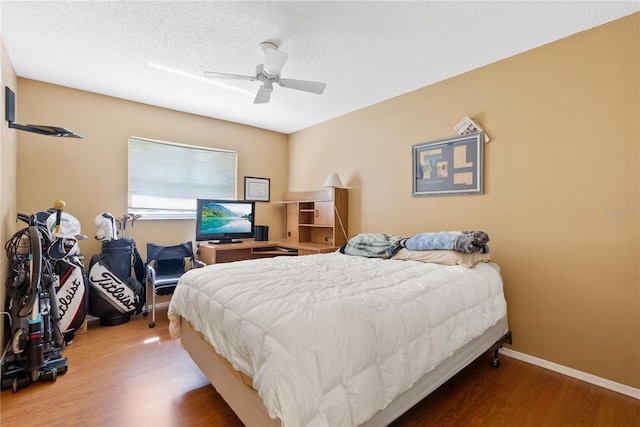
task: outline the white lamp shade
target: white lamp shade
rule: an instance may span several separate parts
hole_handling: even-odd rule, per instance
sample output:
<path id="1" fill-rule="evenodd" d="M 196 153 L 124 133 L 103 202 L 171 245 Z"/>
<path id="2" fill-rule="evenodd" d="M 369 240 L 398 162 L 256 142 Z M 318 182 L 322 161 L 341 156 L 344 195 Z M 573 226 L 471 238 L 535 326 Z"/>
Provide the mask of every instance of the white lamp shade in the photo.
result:
<path id="1" fill-rule="evenodd" d="M 329 174 L 324 184 L 325 187 L 343 187 L 343 184 L 338 174 L 336 173 L 333 173 Z"/>

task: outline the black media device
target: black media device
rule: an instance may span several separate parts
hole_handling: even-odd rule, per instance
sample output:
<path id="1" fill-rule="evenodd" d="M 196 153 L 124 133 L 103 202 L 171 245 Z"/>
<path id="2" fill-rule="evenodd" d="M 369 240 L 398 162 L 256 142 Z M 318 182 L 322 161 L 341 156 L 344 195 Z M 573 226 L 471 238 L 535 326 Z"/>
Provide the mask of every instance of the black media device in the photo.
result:
<path id="1" fill-rule="evenodd" d="M 258 241 L 267 241 L 269 240 L 268 235 L 268 231 L 269 227 L 264 225 L 256 225 L 255 228 L 255 240 Z"/>
<path id="2" fill-rule="evenodd" d="M 253 238 L 255 233 L 255 202 L 243 200 L 201 199 L 197 199 L 196 222 L 196 241 L 208 241 L 215 244 L 234 243 L 238 243 L 244 238 Z"/>

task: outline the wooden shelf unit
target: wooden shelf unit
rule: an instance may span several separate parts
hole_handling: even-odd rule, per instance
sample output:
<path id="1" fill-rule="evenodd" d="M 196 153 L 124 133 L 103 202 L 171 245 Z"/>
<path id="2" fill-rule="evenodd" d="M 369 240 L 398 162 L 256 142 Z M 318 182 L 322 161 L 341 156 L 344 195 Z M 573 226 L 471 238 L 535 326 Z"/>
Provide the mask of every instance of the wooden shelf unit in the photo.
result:
<path id="1" fill-rule="evenodd" d="M 285 240 L 296 242 L 301 244 L 310 243 L 332 247 L 341 247 L 348 239 L 348 192 L 346 188 L 330 188 L 325 190 L 304 192 L 293 192 L 285 193 L 281 203 L 285 204 Z"/>

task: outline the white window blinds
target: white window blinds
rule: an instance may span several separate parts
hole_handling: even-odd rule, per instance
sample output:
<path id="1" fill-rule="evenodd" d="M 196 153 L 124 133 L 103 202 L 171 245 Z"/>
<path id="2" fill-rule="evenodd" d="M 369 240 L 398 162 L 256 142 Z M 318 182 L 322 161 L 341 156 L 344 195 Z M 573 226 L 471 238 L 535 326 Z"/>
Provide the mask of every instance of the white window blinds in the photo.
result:
<path id="1" fill-rule="evenodd" d="M 128 148 L 128 211 L 142 214 L 144 218 L 195 218 L 196 198 L 236 199 L 236 178 L 237 152 L 192 146 L 130 137 Z"/>

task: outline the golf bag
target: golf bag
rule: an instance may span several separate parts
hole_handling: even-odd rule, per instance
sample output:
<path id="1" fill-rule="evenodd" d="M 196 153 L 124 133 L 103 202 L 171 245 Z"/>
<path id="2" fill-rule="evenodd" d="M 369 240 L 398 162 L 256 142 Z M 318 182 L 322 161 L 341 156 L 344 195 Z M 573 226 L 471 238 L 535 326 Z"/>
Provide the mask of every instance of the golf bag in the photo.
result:
<path id="1" fill-rule="evenodd" d="M 145 303 L 145 288 L 141 283 L 144 278 L 144 266 L 133 240 L 125 238 L 106 240 L 102 241 L 102 253 L 93 256 L 90 263 L 88 278 L 89 282 L 89 313 L 99 318 L 102 326 L 115 326 L 129 321 L 131 315 L 141 313 Z M 131 276 L 132 267 L 136 273 L 137 279 Z"/>
<path id="2" fill-rule="evenodd" d="M 87 277 L 84 271 L 84 266 L 81 260 L 77 243 L 78 239 L 86 239 L 86 236 L 81 235 L 81 227 L 79 222 L 75 217 L 63 211 L 60 216 L 58 238 L 46 248 L 45 255 L 52 267 L 53 276 L 60 319 L 60 327 L 66 344 L 71 344 L 74 338 L 75 331 L 81 327 L 87 314 L 88 302 Z M 53 235 L 56 225 L 57 213 L 54 208 L 44 212 L 37 212 L 36 217 L 39 223 L 45 224 L 49 235 Z"/>

